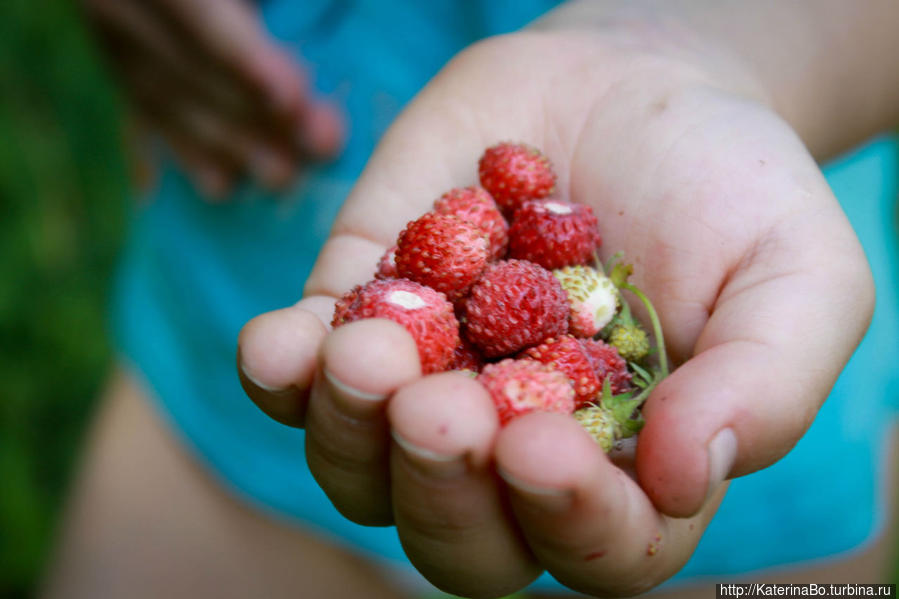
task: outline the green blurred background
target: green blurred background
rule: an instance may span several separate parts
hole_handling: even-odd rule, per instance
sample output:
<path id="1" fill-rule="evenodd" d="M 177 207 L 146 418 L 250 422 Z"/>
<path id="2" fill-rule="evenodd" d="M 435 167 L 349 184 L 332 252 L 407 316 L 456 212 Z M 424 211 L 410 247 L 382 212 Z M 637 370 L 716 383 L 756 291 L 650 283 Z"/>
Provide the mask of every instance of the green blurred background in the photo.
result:
<path id="1" fill-rule="evenodd" d="M 0 5 L 0 267 L 0 505 L 0 597 L 30 597 L 38 580 L 98 391 L 110 365 L 111 350 L 106 330 L 105 305 L 128 208 L 129 178 L 124 149 L 123 109 L 70 0 L 1 0 Z"/>
<path id="2" fill-rule="evenodd" d="M 122 153 L 122 108 L 70 0 L 1 0 L 0 5 L 0 265 L 0 493 L 0 597 L 28 596 L 38 577 L 99 387 L 109 366 L 110 354 L 104 307 L 127 212 L 128 178 Z"/>

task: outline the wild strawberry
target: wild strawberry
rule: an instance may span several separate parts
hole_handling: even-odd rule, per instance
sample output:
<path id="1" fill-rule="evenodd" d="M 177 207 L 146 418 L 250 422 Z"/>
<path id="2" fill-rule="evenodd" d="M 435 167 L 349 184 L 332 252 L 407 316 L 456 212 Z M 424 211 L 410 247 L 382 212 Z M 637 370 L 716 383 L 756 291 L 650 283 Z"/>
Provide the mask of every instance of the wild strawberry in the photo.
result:
<path id="1" fill-rule="evenodd" d="M 589 405 L 574 412 L 574 417 L 581 425 L 601 447 L 603 451 L 607 453 L 611 451 L 615 442 L 622 436 L 619 431 L 619 427 L 614 418 L 608 410 L 603 409 L 598 405 Z"/>
<path id="2" fill-rule="evenodd" d="M 528 145 L 503 142 L 488 148 L 479 160 L 479 177 L 481 184 L 493 197 L 505 215 L 510 216 L 523 201 L 547 197 L 554 191 L 556 176 L 548 159 L 538 150 Z"/>
<path id="3" fill-rule="evenodd" d="M 455 216 L 429 212 L 408 224 L 398 238 L 395 259 L 398 275 L 428 286 L 445 293 L 450 301 L 455 301 L 464 296 L 483 271 L 488 262 L 488 242 L 486 236 L 475 226 Z"/>
<path id="4" fill-rule="evenodd" d="M 500 212 L 496 203 L 487 191 L 480 187 L 472 186 L 464 188 L 455 188 L 444 194 L 434 203 L 434 211 L 440 214 L 452 214 L 475 225 L 488 237 L 489 245 L 489 259 L 493 261 L 504 258 L 508 242 L 508 224 Z"/>
<path id="5" fill-rule="evenodd" d="M 501 425 L 504 425 L 517 416 L 537 411 L 554 412 L 570 414 L 574 411 L 574 391 L 566 376 L 552 367 L 530 359 L 506 359 L 497 363 L 486 365 L 476 379 L 486 388 L 496 405 Z"/>
<path id="6" fill-rule="evenodd" d="M 382 279 L 398 278 L 395 259 L 396 245 L 394 245 L 385 252 L 379 261 L 375 276 L 376 279 Z"/>
<path id="7" fill-rule="evenodd" d="M 559 280 L 563 288 L 567 292 L 570 309 L 569 322 L 569 332 L 576 337 L 593 337 L 613 319 L 618 307 L 618 292 L 610 279 L 592 267 L 579 265 L 577 266 L 568 266 L 553 271 L 554 276 Z"/>
<path id="8" fill-rule="evenodd" d="M 485 363 L 485 359 L 478 350 L 469 342 L 464 337 L 454 351 L 454 358 L 448 369 L 457 370 L 468 370 L 476 373 L 479 372 Z"/>
<path id="9" fill-rule="evenodd" d="M 367 318 L 387 318 L 405 327 L 416 341 L 423 374 L 445 370 L 453 360 L 454 350 L 460 343 L 458 322 L 455 318 L 452 305 L 443 294 L 423 285 L 404 279 L 375 280 L 352 289 L 337 302 L 332 323 L 333 327 Z"/>
<path id="10" fill-rule="evenodd" d="M 634 362 L 638 362 L 644 359 L 648 355 L 650 348 L 649 338 L 646 332 L 635 322 L 618 324 L 613 327 L 609 335 L 608 340 L 609 345 L 614 346 L 622 357 L 626 360 Z"/>
<path id="11" fill-rule="evenodd" d="M 593 403 L 575 412 L 574 417 L 593 438 L 606 453 L 610 452 L 618 441 L 631 437 L 638 433 L 644 424 L 644 420 L 639 408 L 652 390 L 652 386 L 643 389 L 635 398 L 631 392 L 613 395 L 610 384 L 607 380 L 603 385 L 602 390 Z"/>
<path id="12" fill-rule="evenodd" d="M 489 265 L 482 276 L 472 288 L 462 310 L 466 337 L 488 358 L 510 355 L 537 343 L 548 337 L 561 335 L 568 330 L 568 307 L 566 294 L 557 280 L 550 272 L 535 264 L 520 260 L 498 261 Z"/>
<path id="13" fill-rule="evenodd" d="M 590 261 L 601 242 L 596 219 L 590 207 L 586 205 L 551 200 L 525 202 L 515 213 L 509 231 L 509 257 L 529 260 L 551 270 L 570 265 L 584 264 Z"/>
<path id="14" fill-rule="evenodd" d="M 527 349 L 521 353 L 520 357 L 533 359 L 553 367 L 566 375 L 572 384 L 575 391 L 575 409 L 581 408 L 595 400 L 602 387 L 602 381 L 598 376 L 591 360 L 584 348 L 575 337 L 568 335 L 563 335 L 559 337 L 549 338 L 538 345 Z"/>
<path id="15" fill-rule="evenodd" d="M 363 285 L 356 285 L 335 302 L 335 308 L 331 323 L 332 327 L 336 327 L 349 321 L 350 314 L 350 310 L 358 301 L 364 287 Z"/>
<path id="16" fill-rule="evenodd" d="M 595 372 L 600 381 L 609 380 L 612 394 L 620 394 L 630 390 L 632 375 L 628 369 L 626 361 L 619 355 L 616 349 L 600 340 L 586 338 L 578 340 L 584 349 L 592 364 Z"/>
<path id="17" fill-rule="evenodd" d="M 635 295 L 644 306 L 652 321 L 659 361 L 658 365 L 649 365 L 645 368 L 632 362 L 633 375 L 628 369 L 624 358 L 613 345 L 590 339 L 578 340 L 591 356 L 598 375 L 604 378 L 601 394 L 593 404 L 577 412 L 575 417 L 593 437 L 605 452 L 611 451 L 617 441 L 635 435 L 643 425 L 643 418 L 639 408 L 660 381 L 669 374 L 663 335 L 657 313 L 646 295 L 637 287 L 627 281 L 633 270 L 632 265 L 618 262 L 620 255 L 615 255 L 606 268 L 609 273 L 609 278 L 618 290 L 626 290 Z M 607 329 L 612 328 L 612 337 L 619 337 L 626 354 L 633 356 L 640 355 L 645 358 L 648 351 L 648 342 L 643 331 L 632 317 L 628 303 L 619 295 L 621 309 Z M 631 349 L 636 350 L 634 354 L 628 354 Z"/>

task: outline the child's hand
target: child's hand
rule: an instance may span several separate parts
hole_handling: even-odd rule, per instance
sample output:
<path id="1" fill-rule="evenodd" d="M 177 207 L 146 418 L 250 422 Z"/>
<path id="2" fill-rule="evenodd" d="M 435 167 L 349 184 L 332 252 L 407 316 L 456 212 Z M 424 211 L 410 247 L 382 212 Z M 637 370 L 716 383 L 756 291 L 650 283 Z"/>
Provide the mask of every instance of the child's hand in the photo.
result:
<path id="1" fill-rule="evenodd" d="M 244 0 L 82 0 L 87 14 L 105 48 L 107 58 L 132 102 L 140 122 L 163 136 L 200 188 L 213 198 L 224 195 L 240 176 L 247 175 L 274 189 L 288 184 L 302 161 L 332 157 L 342 142 L 342 122 L 334 107 L 312 97 L 300 68 L 277 46 L 260 25 L 255 9 Z"/>
<path id="2" fill-rule="evenodd" d="M 567 586 L 590 594 L 635 593 L 659 584 L 686 563 L 724 492 L 723 480 L 764 468 L 782 457 L 804 433 L 866 327 L 873 307 L 873 286 L 861 248 L 817 166 L 793 131 L 760 100 L 750 79 L 729 71 L 725 77 L 629 39 L 567 32 L 563 34 L 521 34 L 487 41 L 460 55 L 431 83 L 391 128 L 352 193 L 306 287 L 306 297 L 295 306 L 254 318 L 241 333 L 240 356 L 244 386 L 261 408 L 284 423 L 305 427 L 309 467 L 338 509 L 355 522 L 377 525 L 395 523 L 409 558 L 436 586 L 461 595 L 497 596 L 521 588 L 546 569 Z M 406 223 L 428 210 L 436 197 L 451 187 L 476 183 L 476 160 L 485 147 L 503 139 L 522 140 L 545 150 L 559 174 L 558 194 L 592 206 L 600 221 L 604 258 L 620 249 L 635 266 L 635 280 L 657 307 L 676 369 L 654 392 L 643 409 L 647 421 L 636 447 L 636 481 L 612 463 L 570 417 L 533 413 L 499 429 L 490 400 L 478 383 L 455 372 L 421 378 L 415 344 L 400 326 L 381 320 L 356 322 L 327 333 L 334 297 L 371 278 L 379 258 Z"/>

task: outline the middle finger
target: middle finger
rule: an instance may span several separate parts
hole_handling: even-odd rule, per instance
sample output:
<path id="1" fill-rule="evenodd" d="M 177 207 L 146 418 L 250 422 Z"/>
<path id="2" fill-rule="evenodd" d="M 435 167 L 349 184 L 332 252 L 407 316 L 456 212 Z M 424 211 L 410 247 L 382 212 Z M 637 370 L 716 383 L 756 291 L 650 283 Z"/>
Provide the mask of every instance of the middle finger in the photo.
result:
<path id="1" fill-rule="evenodd" d="M 398 324 L 382 319 L 367 319 L 337 327 L 324 339 L 320 355 L 320 369 L 313 386 L 306 416 L 306 456 L 311 473 L 339 511 L 353 522 L 369 525 L 384 525 L 392 523 L 388 458 L 389 454 L 389 429 L 385 412 L 388 397 L 395 391 L 421 376 L 417 347 L 411 335 Z"/>
<path id="2" fill-rule="evenodd" d="M 492 400 L 480 384 L 458 371 L 427 376 L 400 390 L 391 400 L 388 411 L 395 443 L 391 451 L 391 479 L 394 514 L 399 537 L 410 560 L 433 584 L 446 591 L 463 596 L 497 596 L 509 594 L 529 584 L 541 570 L 516 527 L 492 465 L 492 449 L 499 423 Z"/>

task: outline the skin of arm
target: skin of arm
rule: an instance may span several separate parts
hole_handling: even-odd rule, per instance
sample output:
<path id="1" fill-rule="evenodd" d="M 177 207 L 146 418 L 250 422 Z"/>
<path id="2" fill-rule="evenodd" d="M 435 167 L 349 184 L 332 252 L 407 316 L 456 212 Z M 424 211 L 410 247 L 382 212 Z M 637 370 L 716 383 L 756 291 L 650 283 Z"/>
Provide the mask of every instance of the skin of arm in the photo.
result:
<path id="1" fill-rule="evenodd" d="M 899 4 L 891 0 L 863 0 L 855 3 L 838 0 L 806 0 L 786 2 L 775 0 L 709 2 L 701 0 L 637 0 L 630 2 L 602 0 L 572 0 L 532 25 L 537 30 L 593 29 L 630 30 L 634 36 L 669 44 L 671 51 L 716 71 L 725 79 L 740 73 L 755 81 L 744 80 L 748 93 L 761 93 L 764 100 L 794 128 L 817 160 L 825 159 L 877 133 L 899 125 L 899 36 L 895 35 L 899 17 Z"/>

